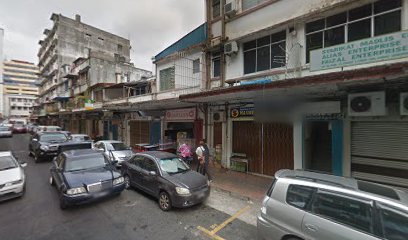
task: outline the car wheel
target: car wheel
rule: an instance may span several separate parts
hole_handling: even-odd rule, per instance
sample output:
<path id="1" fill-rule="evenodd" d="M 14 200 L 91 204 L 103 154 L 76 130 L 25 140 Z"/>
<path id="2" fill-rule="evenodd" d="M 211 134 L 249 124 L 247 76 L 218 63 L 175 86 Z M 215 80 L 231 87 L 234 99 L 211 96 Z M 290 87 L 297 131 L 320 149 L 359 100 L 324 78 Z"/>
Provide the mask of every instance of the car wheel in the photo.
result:
<path id="1" fill-rule="evenodd" d="M 62 197 L 61 195 L 60 200 L 60 208 L 63 210 L 67 209 L 69 206 L 66 202 Z"/>
<path id="2" fill-rule="evenodd" d="M 40 159 L 39 160 L 38 153 L 37 155 L 34 151 L 33 156 L 34 154 L 34 161 L 35 163 L 39 163 Z"/>
<path id="3" fill-rule="evenodd" d="M 171 200 L 169 194 L 167 192 L 161 191 L 159 197 L 159 205 L 160 209 L 164 211 L 168 211 L 170 210 L 172 206 L 171 205 Z"/>
<path id="4" fill-rule="evenodd" d="M 49 181 L 50 185 L 53 186 L 55 185 L 54 181 L 52 176 L 50 176 Z"/>
<path id="5" fill-rule="evenodd" d="M 125 189 L 129 190 L 130 188 L 131 190 L 131 186 L 130 177 L 127 175 L 125 175 L 124 178 L 125 185 Z"/>

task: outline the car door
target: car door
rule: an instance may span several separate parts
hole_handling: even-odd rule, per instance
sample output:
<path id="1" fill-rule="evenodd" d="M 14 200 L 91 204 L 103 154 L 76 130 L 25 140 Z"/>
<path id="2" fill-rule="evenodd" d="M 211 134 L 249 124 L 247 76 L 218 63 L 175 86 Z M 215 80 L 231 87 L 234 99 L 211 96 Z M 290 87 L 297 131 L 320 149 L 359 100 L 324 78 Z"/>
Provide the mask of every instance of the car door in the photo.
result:
<path id="1" fill-rule="evenodd" d="M 139 155 L 136 155 L 131 159 L 127 165 L 128 169 L 128 173 L 131 180 L 132 184 L 140 188 L 145 188 L 143 187 L 142 178 L 142 167 L 144 164 L 144 157 Z"/>
<path id="2" fill-rule="evenodd" d="M 156 163 L 152 158 L 148 157 L 144 157 L 144 164 L 142 174 L 142 183 L 143 185 L 150 194 L 154 195 L 158 195 L 158 181 L 157 176 L 159 175 L 159 171 Z"/>
<path id="3" fill-rule="evenodd" d="M 305 213 L 302 223 L 302 230 L 306 239 L 328 239 L 335 240 L 339 239 L 346 240 L 353 240 L 357 239 L 362 240 L 370 240 L 379 239 L 374 236 L 375 231 L 373 221 L 373 202 L 369 200 L 366 200 L 350 196 L 340 193 L 331 192 L 322 190 L 318 190 L 316 193 L 310 208 L 310 212 Z"/>
<path id="4" fill-rule="evenodd" d="M 382 231 L 378 234 L 385 239 L 392 240 L 406 240 L 408 236 L 408 211 L 398 208 L 382 203 L 377 203 L 376 206 L 379 211 L 380 224 L 379 228 Z"/>

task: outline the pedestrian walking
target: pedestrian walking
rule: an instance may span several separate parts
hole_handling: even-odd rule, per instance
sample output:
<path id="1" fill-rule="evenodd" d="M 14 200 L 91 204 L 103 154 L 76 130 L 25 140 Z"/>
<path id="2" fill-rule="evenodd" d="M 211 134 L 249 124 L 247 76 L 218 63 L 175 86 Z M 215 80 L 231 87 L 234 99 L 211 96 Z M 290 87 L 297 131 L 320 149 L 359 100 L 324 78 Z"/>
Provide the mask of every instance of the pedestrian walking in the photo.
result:
<path id="1" fill-rule="evenodd" d="M 199 146 L 196 150 L 197 158 L 198 156 L 198 161 L 197 172 L 201 173 L 203 175 L 207 175 L 208 179 L 212 182 L 212 178 L 209 172 L 209 166 L 210 156 L 209 149 L 206 143 L 206 139 L 202 139 Z"/>

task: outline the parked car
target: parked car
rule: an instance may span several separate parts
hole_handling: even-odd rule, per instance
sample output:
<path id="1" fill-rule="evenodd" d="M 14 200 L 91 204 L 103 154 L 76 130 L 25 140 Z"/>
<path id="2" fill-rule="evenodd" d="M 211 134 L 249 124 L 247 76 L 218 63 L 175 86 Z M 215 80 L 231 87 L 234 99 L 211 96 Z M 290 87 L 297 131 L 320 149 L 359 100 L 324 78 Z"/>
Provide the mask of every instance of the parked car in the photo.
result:
<path id="1" fill-rule="evenodd" d="M 34 130 L 37 126 L 37 124 L 35 123 L 28 123 L 27 126 L 27 132 L 28 132 L 32 134 Z"/>
<path id="2" fill-rule="evenodd" d="M 112 161 L 117 161 L 117 166 L 121 166 L 123 162 L 123 161 L 127 160 L 132 157 L 134 153 L 129 146 L 126 146 L 123 142 L 114 140 L 102 140 L 104 141 L 99 141 L 94 144 L 94 148 L 97 150 L 103 151 L 105 155 L 106 156 Z"/>
<path id="3" fill-rule="evenodd" d="M 33 156 L 36 163 L 44 159 L 51 159 L 58 154 L 58 150 L 59 144 L 69 141 L 67 137 L 64 133 L 58 132 L 41 132 L 33 135 L 29 144 L 29 153 Z"/>
<path id="4" fill-rule="evenodd" d="M 63 133 L 68 137 L 66 138 L 71 139 L 70 136 L 71 138 L 72 133 L 69 131 L 59 131 Z"/>
<path id="5" fill-rule="evenodd" d="M 17 123 L 13 124 L 13 133 L 27 133 L 27 129 L 26 125 L 25 125 L 21 123 Z"/>
<path id="6" fill-rule="evenodd" d="M 61 209 L 66 209 L 68 206 L 86 203 L 102 198 L 113 195 L 119 195 L 125 188 L 124 178 L 121 175 L 103 153 L 90 149 L 83 149 L 81 150 L 72 150 L 63 152 L 54 159 L 52 167 L 50 169 L 50 184 L 55 185 L 59 195 Z"/>
<path id="7" fill-rule="evenodd" d="M 41 132 L 54 132 L 63 130 L 60 128 L 62 127 L 57 126 L 38 126 L 36 130 L 36 133 Z"/>
<path id="8" fill-rule="evenodd" d="M 129 160 L 123 162 L 121 170 L 125 180 L 126 188 L 135 187 L 157 198 L 159 206 L 162 210 L 167 211 L 174 207 L 182 208 L 192 206 L 202 202 L 210 195 L 210 188 L 209 183 L 206 177 L 190 169 L 188 165 L 175 155 L 171 153 L 158 151 L 150 151 L 148 152 L 138 153 Z"/>
<path id="9" fill-rule="evenodd" d="M 11 152 L 7 151 L 8 152 L 0 152 L 0 201 L 6 200 L 18 197 L 20 197 L 24 194 L 25 188 L 25 180 L 24 167 L 26 167 L 26 163 L 19 163 L 16 159 Z"/>
<path id="10" fill-rule="evenodd" d="M 92 143 L 93 141 L 88 135 L 84 134 L 71 134 L 69 137 L 70 141 L 77 142 L 87 142 Z"/>
<path id="11" fill-rule="evenodd" d="M 272 185 L 263 201 L 261 210 L 257 221 L 258 239 L 264 240 L 269 239 L 289 240 L 310 239 L 343 239 L 347 240 L 362 239 L 379 239 L 400 240 L 407 239 L 408 233 L 408 193 L 391 187 L 354 179 L 298 170 L 281 170 L 276 173 Z"/>
<path id="12" fill-rule="evenodd" d="M 12 137 L 13 134 L 11 128 L 6 126 L 0 126 L 0 137 Z"/>

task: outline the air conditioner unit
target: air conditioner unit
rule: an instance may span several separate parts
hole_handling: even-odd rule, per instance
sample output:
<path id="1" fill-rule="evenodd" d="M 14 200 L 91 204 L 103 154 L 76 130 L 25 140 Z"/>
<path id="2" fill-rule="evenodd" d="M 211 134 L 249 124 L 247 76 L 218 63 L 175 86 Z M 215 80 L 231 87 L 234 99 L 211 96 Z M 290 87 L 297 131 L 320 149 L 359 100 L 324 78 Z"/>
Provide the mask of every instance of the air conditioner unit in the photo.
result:
<path id="1" fill-rule="evenodd" d="M 386 107 L 385 94 L 384 90 L 379 92 L 370 92 L 364 93 L 348 94 L 348 112 L 349 116 L 382 116 L 386 115 Z"/>
<path id="2" fill-rule="evenodd" d="M 225 4 L 224 7 L 224 14 L 229 17 L 233 17 L 236 14 L 237 10 L 237 5 L 235 0 L 234 0 L 230 2 Z"/>
<path id="3" fill-rule="evenodd" d="M 223 112 L 215 112 L 214 114 L 213 112 L 212 119 L 213 117 L 213 122 L 221 122 L 225 121 L 225 113 Z"/>
<path id="4" fill-rule="evenodd" d="M 406 93 L 400 93 L 400 115 L 404 115 L 407 116 L 408 114 L 408 92 L 404 92 Z"/>
<path id="5" fill-rule="evenodd" d="M 224 54 L 229 55 L 234 54 L 238 52 L 238 45 L 236 41 L 231 41 L 233 42 L 226 43 L 224 46 Z"/>

